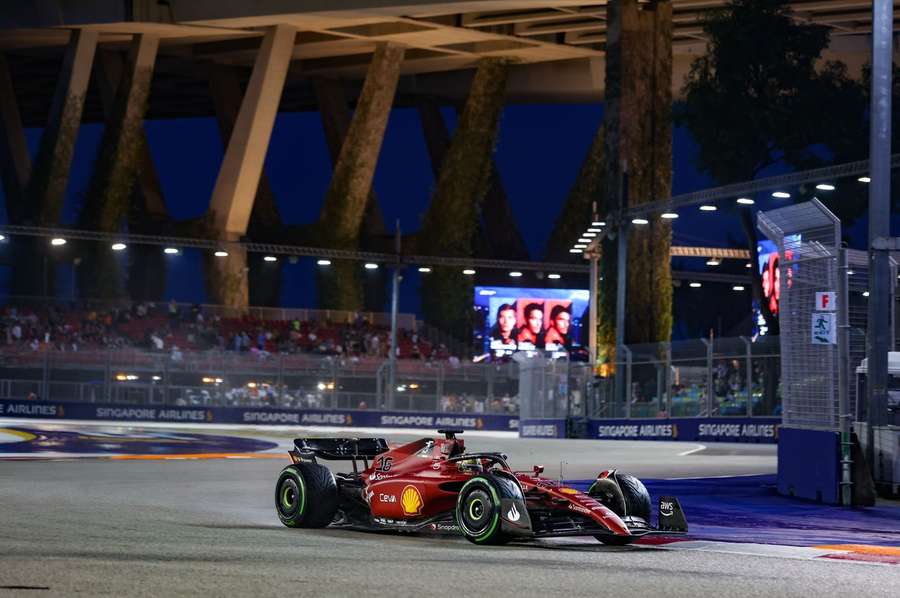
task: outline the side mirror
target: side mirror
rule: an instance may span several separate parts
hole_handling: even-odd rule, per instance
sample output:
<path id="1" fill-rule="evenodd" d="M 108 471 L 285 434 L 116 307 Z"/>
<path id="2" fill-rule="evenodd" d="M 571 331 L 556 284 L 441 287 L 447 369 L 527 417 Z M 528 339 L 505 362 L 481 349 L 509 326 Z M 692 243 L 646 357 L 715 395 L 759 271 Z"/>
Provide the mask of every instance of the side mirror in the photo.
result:
<path id="1" fill-rule="evenodd" d="M 544 466 L 542 465 L 534 465 L 533 467 L 533 471 L 535 476 L 540 475 L 544 470 Z"/>

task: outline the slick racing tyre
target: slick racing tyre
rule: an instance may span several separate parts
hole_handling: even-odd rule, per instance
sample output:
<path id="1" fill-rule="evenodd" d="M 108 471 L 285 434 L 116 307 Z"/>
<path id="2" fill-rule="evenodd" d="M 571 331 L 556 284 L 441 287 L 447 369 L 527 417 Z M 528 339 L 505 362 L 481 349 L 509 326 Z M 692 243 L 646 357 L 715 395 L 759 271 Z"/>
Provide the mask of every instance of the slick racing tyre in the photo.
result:
<path id="1" fill-rule="evenodd" d="M 333 475 L 327 467 L 312 463 L 300 463 L 285 467 L 279 475 L 275 490 L 275 501 L 276 511 L 281 522 L 287 527 L 322 528 L 331 523 L 337 510 L 338 504 L 337 486 Z"/>
<path id="2" fill-rule="evenodd" d="M 491 544 L 495 545 L 507 543 L 511 538 L 503 532 L 500 519 L 501 507 L 500 492 L 494 480 L 486 476 L 475 476 L 463 485 L 458 496 L 455 513 L 457 523 L 466 539 L 473 543 L 486 545 Z"/>
<path id="3" fill-rule="evenodd" d="M 606 506 L 626 522 L 629 527 L 634 526 L 643 527 L 648 525 L 650 521 L 651 504 L 649 494 L 642 482 L 634 476 L 629 474 L 621 474 L 615 471 L 607 477 L 599 479 L 590 487 L 588 494 Z M 611 535 L 598 535 L 594 538 L 608 545 L 623 546 L 631 543 L 637 538 L 633 536 L 619 536 Z"/>
<path id="4" fill-rule="evenodd" d="M 620 517 L 639 518 L 648 524 L 650 520 L 651 506 L 650 495 L 641 481 L 633 475 L 613 472 L 609 477 L 599 479 L 589 488 L 588 494 L 609 508 Z"/>

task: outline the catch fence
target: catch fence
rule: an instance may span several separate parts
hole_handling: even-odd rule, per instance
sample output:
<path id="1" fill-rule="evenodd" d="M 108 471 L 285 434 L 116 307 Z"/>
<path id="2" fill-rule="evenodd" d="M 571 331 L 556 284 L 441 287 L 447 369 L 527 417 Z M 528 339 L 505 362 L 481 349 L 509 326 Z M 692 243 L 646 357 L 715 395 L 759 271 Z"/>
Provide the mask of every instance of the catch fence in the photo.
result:
<path id="1" fill-rule="evenodd" d="M 762 338 L 755 342 L 742 338 L 688 341 L 655 345 L 634 345 L 626 348 L 627 360 L 618 365 L 618 372 L 629 380 L 629 400 L 615 400 L 611 379 L 595 377 L 587 363 L 521 357 L 502 363 L 473 363 L 456 360 L 397 360 L 394 393 L 388 392 L 390 362 L 380 358 L 214 351 L 173 353 L 132 350 L 77 351 L 38 351 L 9 347 L 0 350 L 0 399 L 36 399 L 51 401 L 197 407 L 265 407 L 289 410 L 369 409 L 422 412 L 519 414 L 523 383 L 538 400 L 529 402 L 530 417 L 640 418 L 718 416 L 767 416 L 780 414 L 778 338 Z"/>

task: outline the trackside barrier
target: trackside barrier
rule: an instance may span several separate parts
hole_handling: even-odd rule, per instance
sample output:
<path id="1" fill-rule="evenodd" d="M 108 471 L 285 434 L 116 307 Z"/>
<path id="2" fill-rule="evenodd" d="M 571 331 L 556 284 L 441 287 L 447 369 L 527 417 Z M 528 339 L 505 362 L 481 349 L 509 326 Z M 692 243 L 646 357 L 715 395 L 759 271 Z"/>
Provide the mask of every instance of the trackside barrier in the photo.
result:
<path id="1" fill-rule="evenodd" d="M 444 427 L 462 428 L 468 430 L 514 431 L 518 429 L 518 417 L 509 415 L 371 411 L 365 410 L 297 410 L 233 407 L 190 407 L 122 405 L 112 404 L 2 400 L 0 404 L 0 417 L 52 419 L 194 423 L 198 424 L 217 423 L 259 425 L 301 425 L 432 429 Z"/>
<path id="2" fill-rule="evenodd" d="M 777 443 L 781 418 L 730 418 L 676 418 L 649 420 L 635 420 L 621 419 L 588 421 L 588 437 L 592 439 L 654 440 L 698 441 L 715 442 L 738 442 Z"/>
<path id="3" fill-rule="evenodd" d="M 523 438 L 564 438 L 567 436 L 566 431 L 566 419 L 521 419 L 519 423 L 519 436 Z"/>
<path id="4" fill-rule="evenodd" d="M 566 421 L 557 419 L 521 420 L 513 415 L 369 411 L 365 410 L 295 410 L 243 407 L 184 407 L 14 400 L 0 400 L 0 417 L 51 420 L 82 420 L 191 423 L 200 426 L 209 423 L 260 425 L 277 425 L 435 429 L 442 427 L 458 427 L 467 430 L 519 431 L 522 437 L 566 438 Z M 608 420 L 587 420 L 588 439 L 659 440 L 777 443 L 781 418 L 676 418 L 672 419 L 644 420 L 612 419 Z"/>
<path id="5" fill-rule="evenodd" d="M 777 486 L 779 494 L 823 502 L 827 504 L 840 504 L 839 494 L 840 438 L 838 432 L 830 431 L 801 429 L 785 427 L 782 431 L 782 437 L 778 447 L 778 461 L 779 465 Z"/>

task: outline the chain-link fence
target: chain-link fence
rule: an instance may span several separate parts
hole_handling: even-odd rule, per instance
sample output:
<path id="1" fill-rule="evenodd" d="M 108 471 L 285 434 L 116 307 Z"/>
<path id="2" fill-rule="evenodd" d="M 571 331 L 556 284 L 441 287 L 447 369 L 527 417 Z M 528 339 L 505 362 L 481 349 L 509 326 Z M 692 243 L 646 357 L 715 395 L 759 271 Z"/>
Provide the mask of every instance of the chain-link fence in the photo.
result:
<path id="1" fill-rule="evenodd" d="M 858 389 L 855 383 L 856 371 L 866 357 L 866 334 L 868 318 L 869 257 L 865 251 L 855 250 L 846 250 L 848 262 L 848 303 L 849 389 L 848 393 L 849 399 L 850 413 L 855 415 L 855 421 L 865 421 L 865 397 L 857 397 Z M 891 347 L 896 347 L 895 322 L 895 285 L 891 285 L 891 297 L 888 303 L 891 307 L 889 314 L 891 321 L 890 329 L 893 337 L 890 342 Z M 893 255 L 890 262 L 892 280 L 897 281 L 897 263 Z"/>
<path id="2" fill-rule="evenodd" d="M 519 376 L 517 363 L 477 364 L 453 361 L 398 360 L 394 393 L 387 393 L 389 361 L 383 359 L 304 355 L 271 355 L 229 351 L 183 352 L 178 353 L 125 350 L 62 352 L 0 351 L 0 398 L 150 405 L 268 407 L 290 409 L 381 409 L 403 411 L 510 414 L 518 412 Z"/>
<path id="3" fill-rule="evenodd" d="M 394 411 L 518 414 L 535 418 L 633 418 L 774 415 L 780 414 L 778 338 L 764 338 L 752 344 L 749 339 L 737 338 L 632 347 L 633 362 L 619 364 L 619 373 L 631 381 L 628 401 L 615 401 L 612 378 L 596 378 L 588 364 L 555 360 L 533 359 L 503 363 L 472 363 L 449 361 L 398 360 L 394 392 L 388 394 L 389 362 L 381 359 L 304 355 L 258 355 L 228 351 L 165 353 L 131 350 L 60 352 L 0 351 L 0 399 L 32 399 L 138 405 L 270 407 L 284 409 L 376 409 Z"/>
<path id="4" fill-rule="evenodd" d="M 838 394 L 839 354 L 837 340 L 837 317 L 833 306 L 817 307 L 817 293 L 838 291 L 838 259 L 841 240 L 840 221 L 819 202 L 814 200 L 759 214 L 757 224 L 764 234 L 778 246 L 780 262 L 775 272 L 776 279 L 768 281 L 780 293 L 779 313 L 782 353 L 789 358 L 782 361 L 782 384 L 785 395 L 783 410 L 783 425 L 810 429 L 839 430 Z M 839 309 L 847 308 L 834 302 Z"/>
<path id="5" fill-rule="evenodd" d="M 704 339 L 624 346 L 612 376 L 597 379 L 590 385 L 586 405 L 588 418 L 615 418 L 707 417 L 716 416 L 776 416 L 781 414 L 779 337 L 758 337 L 755 341 L 747 337 L 732 338 Z M 615 376 L 620 376 L 627 391 L 624 396 L 616 396 Z"/>

